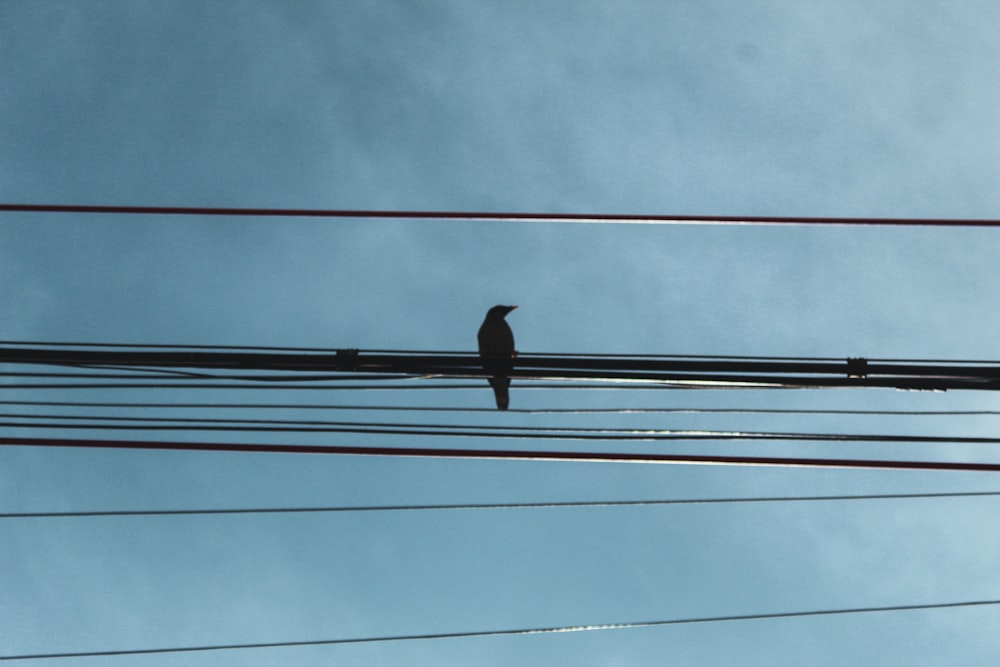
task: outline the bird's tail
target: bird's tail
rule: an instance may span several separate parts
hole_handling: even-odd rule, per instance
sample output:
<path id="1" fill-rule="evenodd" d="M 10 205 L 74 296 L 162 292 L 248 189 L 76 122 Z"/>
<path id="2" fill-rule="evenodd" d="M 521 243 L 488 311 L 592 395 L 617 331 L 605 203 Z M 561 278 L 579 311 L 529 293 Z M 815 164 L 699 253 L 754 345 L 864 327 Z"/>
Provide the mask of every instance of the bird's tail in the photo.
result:
<path id="1" fill-rule="evenodd" d="M 509 392 L 510 378 L 505 376 L 493 376 L 488 379 L 489 383 L 493 389 L 498 410 L 507 410 L 509 405 Z"/>

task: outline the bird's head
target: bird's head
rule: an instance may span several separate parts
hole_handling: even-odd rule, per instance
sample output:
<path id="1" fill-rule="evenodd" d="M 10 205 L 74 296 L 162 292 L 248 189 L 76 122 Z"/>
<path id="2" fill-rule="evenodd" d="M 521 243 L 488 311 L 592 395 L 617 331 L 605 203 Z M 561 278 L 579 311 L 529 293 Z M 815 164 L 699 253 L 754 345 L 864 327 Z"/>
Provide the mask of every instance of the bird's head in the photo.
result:
<path id="1" fill-rule="evenodd" d="M 487 314 L 487 318 L 495 318 L 502 319 L 519 306 L 513 305 L 496 305 L 489 310 Z"/>

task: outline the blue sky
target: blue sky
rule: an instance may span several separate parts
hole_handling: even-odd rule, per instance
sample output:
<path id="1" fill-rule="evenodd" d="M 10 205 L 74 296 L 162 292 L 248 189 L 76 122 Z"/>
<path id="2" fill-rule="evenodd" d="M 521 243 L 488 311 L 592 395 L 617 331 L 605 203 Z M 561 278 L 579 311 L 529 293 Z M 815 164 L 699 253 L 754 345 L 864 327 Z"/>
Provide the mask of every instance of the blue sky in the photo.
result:
<path id="1" fill-rule="evenodd" d="M 743 215 L 998 217 L 1000 160 L 997 26 L 1000 10 L 989 2 L 558 2 L 48 2 L 6 1 L 0 9 L 0 201 L 42 203 Z M 522 306 L 509 317 L 522 352 L 701 354 L 996 359 L 998 235 L 990 230 L 727 227 L 2 215 L 0 231 L 0 340 L 12 340 L 470 350 L 485 309 L 498 302 Z M 669 507 L 134 519 L 0 520 L 0 654 L 295 640 L 562 625 L 996 598 L 997 500 L 983 498 Z M 0 508 L 6 511 L 572 500 L 1000 490 L 988 475 L 543 463 L 506 463 L 6 448 L 0 452 Z M 997 660 L 997 609 L 981 608 L 548 635 L 120 658 L 139 665 L 658 664 L 982 664 Z M 749 407 L 991 410 L 996 398 L 971 392 L 558 392 L 515 386 L 511 407 Z M 782 417 L 753 415 L 563 416 L 559 424 L 994 435 L 997 418 Z M 705 443 L 697 451 L 996 460 L 982 447 Z M 480 391 L 304 394 L 311 402 L 492 406 L 486 382 Z M 300 436 L 296 441 L 436 444 L 426 440 Z M 538 414 L 469 416 L 482 423 L 541 425 Z M 53 393 L 6 389 L 1 400 L 53 399 Z M 118 393 L 59 394 L 68 400 L 143 399 Z M 255 400 L 290 400 L 287 394 L 254 392 Z M 80 658 L 50 664 L 108 664 Z M 663 451 L 695 452 L 682 442 Z"/>

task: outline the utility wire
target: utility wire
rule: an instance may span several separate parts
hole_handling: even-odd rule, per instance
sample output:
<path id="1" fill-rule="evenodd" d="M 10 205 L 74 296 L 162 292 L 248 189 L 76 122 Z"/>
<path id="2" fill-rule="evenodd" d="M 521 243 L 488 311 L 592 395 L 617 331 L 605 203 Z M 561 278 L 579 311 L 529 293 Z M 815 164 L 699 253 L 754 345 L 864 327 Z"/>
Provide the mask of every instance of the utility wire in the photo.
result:
<path id="1" fill-rule="evenodd" d="M 740 440 L 905 443 L 962 444 L 1000 444 L 999 437 L 959 436 L 928 436 L 924 435 L 735 431 L 680 429 L 635 429 L 568 427 L 513 427 L 489 425 L 426 424 L 369 422 L 165 418 L 127 417 L 85 417 L 66 415 L 24 415 L 0 414 L 0 418 L 71 420 L 99 420 L 128 423 L 101 424 L 81 422 L 32 423 L 28 422 L 0 422 L 0 428 L 111 430 L 237 431 L 242 432 L 309 433 L 340 433 L 394 435 L 552 440 L 663 441 Z"/>
<path id="2" fill-rule="evenodd" d="M 406 374 L 376 374 L 372 373 L 352 374 L 347 373 L 325 374 L 289 373 L 278 374 L 251 371 L 245 374 L 230 374 L 182 371 L 171 369 L 126 368 L 117 369 L 105 366 L 100 369 L 106 371 L 116 370 L 120 372 L 50 372 L 0 371 L 0 377 L 107 379 L 141 380 L 178 381 L 196 379 L 219 380 L 236 380 L 257 382 L 326 381 L 369 381 L 412 380 L 415 376 Z"/>
<path id="3" fill-rule="evenodd" d="M 844 217 L 734 216 L 655 215 L 568 213 L 486 212 L 317 209 L 282 208 L 141 206 L 0 203 L 0 212 L 103 214 L 193 216 L 257 217 L 420 220 L 455 221 L 648 224 L 741 225 L 757 224 L 772 225 L 933 226 L 1000 227 L 1000 220 L 976 219 Z"/>
<path id="4" fill-rule="evenodd" d="M 1000 600 L 978 600 L 937 603 L 847 608 L 679 618 L 674 619 L 547 627 L 412 634 L 313 640 L 154 648 L 11 655 L 0 656 L 0 660 L 19 660 L 96 657 L 229 650 L 239 650 L 403 641 L 566 633 L 643 628 L 675 625 L 764 620 L 821 616 L 963 608 L 1000 605 Z"/>
<path id="5" fill-rule="evenodd" d="M 7 389 L 167 389 L 240 389 L 263 390 L 374 390 L 384 391 L 411 390 L 472 389 L 482 389 L 483 385 L 470 383 L 392 385 L 386 384 L 336 385 L 302 384 L 276 384 L 185 382 L 120 382 L 96 383 L 81 382 L 73 383 L 0 383 L 0 390 Z M 568 388 L 568 385 L 559 385 L 549 384 L 542 388 Z M 587 388 L 612 388 L 612 386 L 598 386 L 592 385 Z"/>
<path id="6" fill-rule="evenodd" d="M 306 513 L 331 513 L 409 511 L 468 510 L 525 509 L 616 507 L 717 504 L 804 502 L 875 500 L 962 498 L 1000 496 L 1000 491 L 973 492 L 907 493 L 885 494 L 796 496 L 629 500 L 496 503 L 432 504 L 266 508 L 231 508 L 209 509 L 79 511 L 63 512 L 16 512 L 0 513 L 0 519 L 41 518 L 127 517 L 142 516 L 225 515 Z"/>
<path id="7" fill-rule="evenodd" d="M 458 383 L 434 383 L 414 384 L 415 377 L 407 377 L 408 384 L 368 384 L 350 385 L 261 383 L 257 384 L 250 382 L 239 383 L 189 382 L 152 383 L 148 382 L 70 383 L 0 383 L 0 390 L 7 389 L 39 390 L 44 389 L 191 389 L 298 390 L 316 390 L 399 391 L 422 390 L 426 391 L 483 389 L 486 385 L 472 382 Z M 585 390 L 611 391 L 616 390 L 677 390 L 716 389 L 737 390 L 794 389 L 807 388 L 803 385 L 790 386 L 774 385 L 749 385 L 710 383 L 611 383 L 556 383 L 520 382 L 517 386 L 518 391 L 534 389 Z M 438 378 L 418 378 L 424 380 L 435 380 Z"/>
<path id="8" fill-rule="evenodd" d="M 0 341 L 0 347 L 49 347 L 111 349 L 115 348 L 160 351 L 178 350 L 270 352 L 281 351 L 293 353 L 313 352 L 333 355 L 343 348 L 330 348 L 220 345 L 108 343 L 52 341 Z M 843 357 L 798 357 L 776 356 L 680 354 L 574 353 L 572 357 L 589 358 L 604 358 L 682 360 L 739 360 L 762 361 L 843 362 Z M 979 365 L 1000 364 L 998 360 L 915 359 L 897 358 L 871 358 L 870 362 L 885 363 L 930 364 L 962 364 Z M 470 355 L 468 351 L 368 349 L 358 349 L 358 353 L 387 354 L 403 354 L 419 356 L 460 355 Z M 560 353 L 540 352 L 539 357 L 560 357 Z"/>
<path id="9" fill-rule="evenodd" d="M 0 446 L 30 446 L 34 447 L 157 450 L 181 452 L 206 452 L 345 455 L 357 456 L 433 458 L 475 460 L 602 462 L 661 464 L 773 466 L 792 467 L 1000 472 L 1000 463 L 982 462 L 856 459 L 848 458 L 771 457 L 730 455 L 705 455 L 588 451 L 539 451 L 535 450 L 367 446 L 345 445 L 322 445 L 156 441 L 130 440 L 101 440 L 0 437 Z"/>
<path id="10" fill-rule="evenodd" d="M 783 387 L 887 387 L 907 389 L 1000 389 L 1000 363 L 974 365 L 961 362 L 937 363 L 888 363 L 859 358 L 831 361 L 772 360 L 703 358 L 595 356 L 520 354 L 506 374 L 518 379 L 575 381 L 590 380 L 662 383 L 673 385 Z M 427 378 L 484 377 L 481 358 L 473 354 L 414 355 L 407 352 L 384 354 L 342 348 L 334 354 L 301 353 L 144 351 L 14 347 L 0 349 L 0 362 L 15 364 L 132 368 L 219 369 L 266 372 L 311 373 L 387 374 Z M 266 379 L 294 380 L 296 375 L 239 375 L 239 380 Z M 311 379 L 330 379 L 329 375 Z"/>
<path id="11" fill-rule="evenodd" d="M 336 354 L 341 348 L 216 345 L 174 344 L 100 343 L 76 341 L 32 341 L 6 340 L 0 342 L 0 346 L 17 348 L 34 347 L 115 349 L 116 348 L 137 350 L 156 351 L 185 350 L 206 352 L 219 351 L 314 353 Z M 631 354 L 621 353 L 607 354 L 581 353 L 571 356 L 587 358 L 640 358 L 663 359 L 712 359 L 721 360 L 824 361 L 833 362 L 842 361 L 841 357 L 790 357 L 768 356 L 666 354 Z M 468 350 L 406 350 L 384 349 L 357 349 L 358 352 L 377 354 L 403 354 L 416 356 L 469 355 Z M 556 353 L 537 353 L 541 356 L 554 357 L 561 356 Z M 977 361 L 967 363 L 990 363 Z"/>
<path id="12" fill-rule="evenodd" d="M 102 343 L 75 341 L 0 341 L 0 346 L 27 347 L 70 347 L 104 349 L 122 348 L 122 349 L 164 350 L 164 349 L 210 351 L 217 350 L 238 351 L 259 351 L 274 352 L 278 351 L 295 352 L 316 352 L 332 354 L 336 353 L 336 348 L 285 347 L 277 346 L 253 346 L 189 344 L 148 344 L 126 343 Z"/>
<path id="13" fill-rule="evenodd" d="M 85 407 L 92 408 L 195 409 L 310 410 L 339 411 L 384 411 L 496 413 L 496 408 L 433 406 L 323 404 L 281 403 L 196 403 L 170 402 L 164 403 L 0 400 L 0 405 L 11 405 L 45 407 Z M 561 408 L 509 409 L 507 413 L 530 414 L 751 414 L 812 415 L 906 416 L 1000 416 L 1000 410 L 881 410 L 859 409 L 792 409 L 675 407 L 671 408 L 643 407 L 620 407 L 616 408 Z"/>

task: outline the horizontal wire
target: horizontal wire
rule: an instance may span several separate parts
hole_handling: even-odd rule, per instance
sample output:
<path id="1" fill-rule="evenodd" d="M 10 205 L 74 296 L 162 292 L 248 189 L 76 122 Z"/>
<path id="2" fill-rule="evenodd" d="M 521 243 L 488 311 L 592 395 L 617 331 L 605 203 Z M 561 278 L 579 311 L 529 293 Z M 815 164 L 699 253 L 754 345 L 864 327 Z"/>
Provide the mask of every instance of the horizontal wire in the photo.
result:
<path id="1" fill-rule="evenodd" d="M 378 385 L 350 385 L 344 388 L 408 389 L 417 387 L 429 389 L 450 388 L 483 388 L 485 384 L 455 381 L 459 379 L 487 379 L 485 373 L 448 374 L 444 373 L 395 374 L 377 373 L 341 373 L 326 375 L 290 374 L 229 375 L 191 374 L 187 377 L 173 377 L 161 375 L 140 376 L 129 373 L 111 374 L 0 373 L 0 378 L 21 376 L 36 377 L 56 377 L 88 379 L 105 378 L 121 382 L 99 382 L 26 383 L 0 382 L 0 388 L 72 389 L 77 388 L 218 388 L 253 387 L 252 382 L 263 382 L 257 388 L 273 388 L 287 382 L 346 382 L 375 381 Z M 769 382 L 765 384 L 723 380 L 643 378 L 639 379 L 607 377 L 545 377 L 513 376 L 520 389 L 535 387 L 552 388 L 601 387 L 619 385 L 628 388 L 642 388 L 706 386 L 769 388 L 784 386 Z M 292 388 L 342 388 L 327 385 L 303 384 Z M 217 382 L 219 380 L 241 380 L 240 384 Z M 430 382 L 434 385 L 416 385 L 416 381 Z M 395 385 L 382 384 L 390 381 L 406 383 Z"/>
<path id="2" fill-rule="evenodd" d="M 294 373 L 278 373 L 255 369 L 247 369 L 242 373 L 228 373 L 201 371 L 196 372 L 142 365 L 134 366 L 81 364 L 67 363 L 65 364 L 46 364 L 82 369 L 87 368 L 119 371 L 113 374 L 91 374 L 0 372 L 0 377 L 17 376 L 104 378 L 135 380 L 140 379 L 179 380 L 187 379 L 230 380 L 272 382 L 301 381 L 374 381 L 430 379 L 409 373 L 390 374 L 384 373 L 302 371 Z M 138 375 L 147 371 L 150 375 Z"/>
<path id="3" fill-rule="evenodd" d="M 941 226 L 1000 227 L 1000 220 L 957 218 L 921 218 L 781 216 L 651 215 L 576 213 L 368 210 L 281 208 L 145 206 L 56 204 L 32 204 L 0 203 L 0 212 L 45 213 L 76 213 L 85 214 L 253 217 L 298 217 L 340 219 L 375 219 L 453 221 L 627 224 L 742 225 L 906 226 Z"/>
<path id="4" fill-rule="evenodd" d="M 199 351 L 225 350 L 283 352 L 315 352 L 333 355 L 343 348 L 213 345 L 171 344 L 104 343 L 82 342 L 7 341 L 0 341 L 0 346 L 23 347 L 61 347 L 143 349 L 154 351 L 162 351 L 171 349 Z M 600 354 L 594 353 L 573 353 L 568 356 L 584 358 L 648 359 L 657 360 L 732 360 L 779 361 L 843 362 L 843 357 L 796 357 L 774 356 L 685 354 L 625 353 Z M 467 350 L 413 350 L 350 348 L 361 354 L 382 354 L 428 356 L 455 356 L 466 355 L 475 359 L 478 353 Z M 551 352 L 540 352 L 530 355 L 536 357 L 560 357 L 564 354 Z M 923 360 L 895 360 L 921 364 Z M 964 362 L 967 363 L 1000 363 L 995 361 Z"/>
<path id="5" fill-rule="evenodd" d="M 0 418 L 6 419 L 57 420 L 74 420 L 153 423 L 158 424 L 253 425 L 278 426 L 314 426 L 390 428 L 397 429 L 416 428 L 439 429 L 443 431 L 480 429 L 484 431 L 529 432 L 547 433 L 553 432 L 610 433 L 634 434 L 643 433 L 669 434 L 680 431 L 660 429 L 652 429 L 589 427 L 515 426 L 456 424 L 430 424 L 407 422 L 372 422 L 312 420 L 242 419 L 220 418 L 137 417 L 119 416 L 91 416 L 69 415 L 0 413 Z"/>
<path id="6" fill-rule="evenodd" d="M 61 373 L 49 372 L 0 372 L 0 377 L 9 378 L 19 377 L 40 378 L 76 378 L 99 379 L 103 378 L 118 379 L 125 377 L 138 380 L 157 379 L 165 379 L 161 373 L 142 375 L 135 372 L 125 373 L 73 373 L 65 372 Z"/>
<path id="7" fill-rule="evenodd" d="M 14 384 L 0 383 L 0 389 L 175 389 L 179 388 L 190 389 L 253 389 L 276 390 L 286 389 L 303 390 L 403 390 L 480 389 L 487 385 L 460 383 L 425 385 L 385 385 L 381 384 L 369 385 L 331 386 L 310 384 L 300 385 L 270 384 L 264 385 L 217 383 L 187 383 L 183 382 L 159 383 L 84 383 L 54 383 Z M 546 388 L 555 388 L 566 387 L 566 385 L 550 385 Z"/>
<path id="8" fill-rule="evenodd" d="M 861 357 L 833 362 L 809 362 L 685 359 L 551 357 L 542 355 L 521 355 L 506 374 L 524 384 L 539 380 L 569 383 L 581 381 L 627 383 L 629 387 L 644 385 L 722 387 L 879 387 L 921 389 L 1000 389 L 1000 365 L 972 366 L 966 364 L 904 365 L 877 364 Z M 452 380 L 462 377 L 485 377 L 477 355 L 415 356 L 411 354 L 361 354 L 356 350 L 339 350 L 334 355 L 239 353 L 61 350 L 30 348 L 0 348 L 0 357 L 5 363 L 89 367 L 130 367 L 149 370 L 154 367 L 227 369 L 198 381 L 203 386 L 216 386 L 209 381 L 231 379 L 234 368 L 241 372 L 237 379 L 252 384 L 259 381 L 316 381 L 371 380 L 370 374 L 393 374 L 397 379 Z M 181 387 L 192 385 L 179 378 L 158 378 L 159 382 L 142 383 L 143 387 L 170 385 Z M 33 383 L 32 388 L 70 388 L 70 382 L 59 385 Z M 96 383 L 71 383 L 77 388 L 95 388 Z M 126 374 L 120 378 L 135 384 Z"/>
<path id="9" fill-rule="evenodd" d="M 190 652 L 279 648 L 400 641 L 469 638 L 566 633 L 645 628 L 675 625 L 765 620 L 822 616 L 980 607 L 1000 605 L 1000 599 L 950 602 L 796 611 L 727 615 L 627 622 L 547 627 L 393 635 L 297 641 L 269 642 L 152 648 L 11 655 L 0 656 L 0 660 L 15 660 L 102 657 Z"/>
<path id="10" fill-rule="evenodd" d="M 836 409 L 773 409 L 751 408 L 636 408 L 576 408 L 508 409 L 507 413 L 528 414 L 786 414 L 819 415 L 920 416 L 983 416 L 1000 415 L 1000 410 L 896 410 Z M 164 409 L 238 409 L 271 410 L 275 409 L 306 410 L 387 411 L 497 413 L 495 408 L 428 406 L 309 404 L 237 403 L 144 403 L 0 400 L 0 405 L 16 405 L 46 407 L 80 407 Z"/>
<path id="11" fill-rule="evenodd" d="M 325 348 L 266 346 L 214 345 L 200 344 L 152 344 L 118 343 L 73 342 L 59 341 L 0 341 L 0 346 L 73 347 L 108 348 L 155 349 L 210 350 L 274 351 L 303 352 L 321 352 L 335 354 L 338 348 Z"/>
<path id="12" fill-rule="evenodd" d="M 886 494 L 792 496 L 632 500 L 493 503 L 433 504 L 267 508 L 231 508 L 209 509 L 76 511 L 66 512 L 16 512 L 0 513 L 0 519 L 37 518 L 125 517 L 138 516 L 221 515 L 252 514 L 323 513 L 406 511 L 469 510 L 573 508 L 684 505 L 840 501 L 916 499 L 964 498 L 1000 496 L 1000 491 L 972 492 L 904 493 Z"/>
<path id="13" fill-rule="evenodd" d="M 0 346 L 121 348 L 159 350 L 171 349 L 208 351 L 213 350 L 295 352 L 312 352 L 333 354 L 345 348 L 217 345 L 166 344 L 106 343 L 81 342 L 11 341 L 0 341 Z M 840 362 L 844 361 L 844 357 L 803 357 L 735 355 L 621 353 L 606 354 L 586 353 L 570 353 L 570 357 L 671 360 L 718 360 Z M 1000 365 L 1000 360 L 985 360 L 881 358 L 866 358 L 871 363 L 949 364 Z M 466 350 L 408 350 L 351 348 L 362 354 L 430 355 L 435 356 L 466 355 L 475 357 L 477 353 Z M 561 357 L 563 353 L 541 352 L 530 355 L 538 357 Z"/>
<path id="14" fill-rule="evenodd" d="M 139 367 L 135 368 L 120 368 L 118 373 L 76 372 L 0 372 L 0 377 L 105 379 L 133 380 L 159 380 L 165 382 L 199 379 L 214 380 L 235 380 L 259 382 L 318 381 L 370 381 L 413 380 L 415 376 L 407 374 L 345 373 L 313 375 L 302 373 L 283 373 L 249 372 L 245 375 L 202 372 L 186 372 L 170 369 L 159 370 Z M 110 371 L 112 367 L 104 367 Z"/>
<path id="15" fill-rule="evenodd" d="M 591 463 L 623 463 L 827 468 L 1000 472 L 1000 463 L 987 462 L 811 457 L 795 457 L 677 454 L 593 451 L 449 448 L 437 447 L 402 447 L 347 445 L 322 445 L 164 441 L 36 438 L 0 436 L 0 446 L 68 448 L 88 448 L 122 450 L 153 450 L 183 452 L 204 452 L 290 454 L 315 454 L 349 456 L 402 457 L 441 459 L 566 462 Z"/>
<path id="16" fill-rule="evenodd" d="M 586 359 L 658 360 L 707 360 L 730 361 L 787 361 L 844 363 L 844 357 L 796 357 L 774 356 L 732 355 L 676 354 L 650 353 L 570 353 L 548 352 L 518 353 L 531 359 L 560 358 L 568 357 Z M 413 350 L 371 349 L 364 348 L 356 350 L 361 354 L 371 354 L 432 356 L 469 355 L 475 358 L 478 353 L 465 350 L 444 351 L 436 350 Z"/>
<path id="17" fill-rule="evenodd" d="M 512 427 L 488 425 L 429 425 L 406 423 L 358 422 L 317 422 L 282 420 L 182 419 L 131 417 L 87 417 L 44 415 L 37 419 L 89 419 L 122 422 L 126 424 L 0 422 L 0 427 L 10 428 L 102 430 L 212 431 L 279 433 L 339 433 L 393 435 L 552 440 L 643 441 L 744 440 L 901 443 L 972 444 L 1000 444 L 1000 437 L 962 436 L 937 436 L 894 434 L 865 434 L 668 429 L 561 428 L 557 427 Z M 0 413 L 0 418 L 35 418 Z"/>
<path id="18" fill-rule="evenodd" d="M 488 385 L 475 383 L 385 385 L 298 385 L 270 384 L 190 383 L 179 382 L 175 383 L 32 383 L 28 384 L 0 383 L 0 389 L 187 389 L 311 390 L 357 390 L 361 391 L 376 390 L 380 391 L 419 390 L 455 390 L 482 389 Z M 814 388 L 810 384 L 792 385 L 753 385 L 710 383 L 647 382 L 567 383 L 536 383 L 517 384 L 517 391 L 537 389 L 592 390 L 694 390 L 721 389 L 730 390 L 747 389 L 757 390 Z M 853 388 L 830 386 L 823 389 Z M 419 379 L 411 376 L 410 380 Z"/>
<path id="19" fill-rule="evenodd" d="M 316 426 L 388 428 L 398 429 L 413 428 L 439 429 L 443 431 L 466 430 L 498 431 L 521 433 L 525 432 L 544 433 L 593 433 L 637 435 L 712 434 L 753 434 L 762 435 L 761 431 L 727 431 L 680 429 L 626 428 L 601 427 L 521 426 L 465 424 L 433 424 L 409 422 L 380 422 L 313 420 L 255 419 L 171 417 L 145 417 L 0 413 L 0 418 L 6 418 L 38 420 L 50 419 L 63 421 L 74 420 L 167 424 L 207 424 L 286 426 Z M 842 434 L 774 433 L 783 436 L 854 437 Z M 872 438 L 893 437 L 864 435 L 856 437 Z"/>
<path id="20" fill-rule="evenodd" d="M 417 354 L 413 351 L 388 351 L 377 353 L 355 349 L 338 350 L 333 354 L 238 352 L 189 352 L 149 349 L 141 351 L 107 350 L 51 350 L 31 347 L 0 347 L 0 361 L 12 364 L 41 364 L 90 368 L 147 369 L 169 367 L 240 369 L 257 371 L 390 372 L 413 374 L 482 374 L 480 355 L 470 352 Z M 823 358 L 670 355 L 565 355 L 521 353 L 513 364 L 513 376 L 532 377 L 540 373 L 613 372 L 626 379 L 648 379 L 643 373 L 673 372 L 680 379 L 707 374 L 724 377 L 726 373 L 818 375 L 937 377 L 974 377 L 988 380 L 997 376 L 998 361 L 974 364 L 970 362 L 902 363 L 889 364 L 866 358 L 847 359 Z"/>

